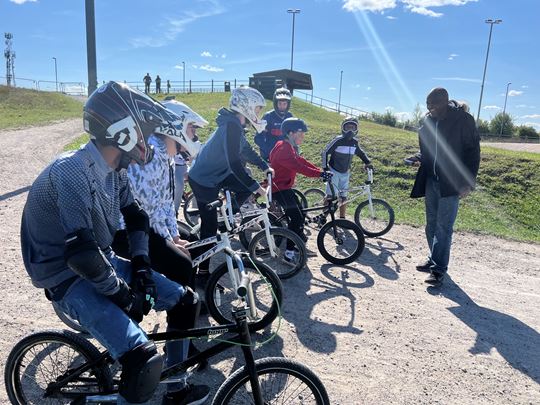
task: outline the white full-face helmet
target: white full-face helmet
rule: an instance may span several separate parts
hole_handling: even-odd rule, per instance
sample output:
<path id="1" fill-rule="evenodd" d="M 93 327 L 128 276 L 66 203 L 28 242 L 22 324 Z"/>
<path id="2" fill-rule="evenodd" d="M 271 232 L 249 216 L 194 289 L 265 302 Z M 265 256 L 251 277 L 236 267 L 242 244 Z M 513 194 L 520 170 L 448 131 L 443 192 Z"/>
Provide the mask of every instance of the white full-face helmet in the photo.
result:
<path id="1" fill-rule="evenodd" d="M 262 112 L 266 105 L 266 101 L 260 92 L 253 88 L 241 86 L 232 91 L 229 103 L 229 109 L 239 113 L 245 117 L 253 126 L 257 132 L 262 132 L 266 127 L 266 121 L 261 119 Z"/>
<path id="2" fill-rule="evenodd" d="M 167 100 L 162 103 L 167 109 L 176 115 L 181 123 L 180 127 L 180 131 L 170 131 L 158 132 L 175 140 L 192 158 L 196 157 L 202 147 L 201 143 L 196 136 L 194 138 L 187 133 L 188 124 L 192 124 L 193 127 L 198 128 L 206 126 L 208 123 L 205 119 L 185 104 L 176 100 Z"/>

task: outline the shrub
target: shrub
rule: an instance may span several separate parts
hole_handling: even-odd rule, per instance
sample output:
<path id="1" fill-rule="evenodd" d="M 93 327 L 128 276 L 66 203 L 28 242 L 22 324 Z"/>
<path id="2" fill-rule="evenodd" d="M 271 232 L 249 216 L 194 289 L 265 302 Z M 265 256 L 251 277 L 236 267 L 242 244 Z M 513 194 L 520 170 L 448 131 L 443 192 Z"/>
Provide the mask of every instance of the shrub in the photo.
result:
<path id="1" fill-rule="evenodd" d="M 522 125 L 523 126 L 519 126 L 517 132 L 519 137 L 523 139 L 539 139 L 540 135 L 534 128 L 530 126 Z"/>
<path id="2" fill-rule="evenodd" d="M 489 125 L 489 129 L 491 134 L 500 134 L 502 128 L 502 135 L 512 136 L 514 131 L 514 127 L 513 118 L 509 114 L 505 113 L 497 113 L 491 121 Z"/>

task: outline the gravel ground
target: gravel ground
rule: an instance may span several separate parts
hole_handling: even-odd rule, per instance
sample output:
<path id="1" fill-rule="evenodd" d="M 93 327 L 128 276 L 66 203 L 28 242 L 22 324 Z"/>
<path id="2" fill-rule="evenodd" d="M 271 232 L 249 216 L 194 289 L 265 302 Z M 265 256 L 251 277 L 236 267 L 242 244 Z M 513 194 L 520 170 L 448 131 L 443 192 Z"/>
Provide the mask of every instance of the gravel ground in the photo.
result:
<path id="1" fill-rule="evenodd" d="M 494 142 L 482 142 L 482 145 L 497 148 L 523 152 L 540 153 L 540 143 L 516 143 Z"/>
<path id="2" fill-rule="evenodd" d="M 294 358 L 310 367 L 323 380 L 333 404 L 347 405 L 384 403 L 401 404 L 540 404 L 540 245 L 520 243 L 482 235 L 456 233 L 449 277 L 441 289 L 426 289 L 423 281 L 425 274 L 416 272 L 413 266 L 425 256 L 423 229 L 396 225 L 384 238 L 367 239 L 365 252 L 350 266 L 332 266 L 316 255 L 309 258 L 308 267 L 292 279 L 284 281 L 285 296 L 279 337 L 256 351 L 257 358 L 269 355 Z M 19 245 L 20 216 L 29 186 L 38 173 L 63 146 L 82 132 L 81 119 L 76 119 L 48 126 L 0 132 L 0 242 L 4 252 L 0 260 L 0 306 L 5 309 L 0 313 L 0 364 L 3 368 L 9 352 L 19 339 L 29 333 L 62 326 L 42 292 L 32 286 L 23 268 Z M 195 374 L 195 380 L 203 380 L 215 387 L 243 363 L 236 349 L 217 357 L 209 370 Z M 163 316 L 154 315 L 145 320 L 145 328 L 152 329 L 163 325 Z M 0 404 L 8 403 L 5 388 L 0 393 Z M 308 247 L 315 252 L 313 237 Z"/>

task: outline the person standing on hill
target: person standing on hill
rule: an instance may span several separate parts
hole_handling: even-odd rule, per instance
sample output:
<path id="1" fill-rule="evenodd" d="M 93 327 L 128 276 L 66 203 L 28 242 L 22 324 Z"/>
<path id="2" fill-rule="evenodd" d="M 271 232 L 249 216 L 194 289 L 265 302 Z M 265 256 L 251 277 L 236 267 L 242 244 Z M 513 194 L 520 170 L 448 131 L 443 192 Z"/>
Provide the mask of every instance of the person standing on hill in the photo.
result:
<path id="1" fill-rule="evenodd" d="M 264 114 L 263 118 L 267 123 L 266 128 L 261 132 L 256 134 L 254 138 L 255 143 L 259 146 L 261 156 L 265 161 L 269 161 L 269 155 L 277 142 L 285 138 L 281 130 L 281 125 L 284 120 L 293 116 L 288 109 L 290 109 L 292 96 L 289 90 L 285 88 L 279 88 L 274 91 L 273 100 L 274 109 Z"/>
<path id="2" fill-rule="evenodd" d="M 161 79 L 159 75 L 158 74 L 155 80 L 156 92 L 156 94 L 160 94 L 161 92 Z"/>
<path id="3" fill-rule="evenodd" d="M 145 77 L 144 75 L 143 81 L 145 85 L 145 93 L 148 94 L 150 93 L 150 85 L 152 81 L 151 77 L 148 72 Z"/>
<path id="4" fill-rule="evenodd" d="M 480 139 L 473 117 L 462 108 L 450 102 L 447 90 L 443 88 L 435 88 L 427 95 L 427 105 L 428 113 L 419 132 L 420 156 L 420 165 L 411 194 L 412 198 L 425 197 L 426 221 L 425 231 L 430 254 L 426 262 L 416 266 L 416 270 L 430 273 L 425 282 L 433 286 L 441 286 L 447 271 L 450 255 L 454 222 L 457 216 L 460 199 L 466 197 L 474 189 L 480 161 Z"/>

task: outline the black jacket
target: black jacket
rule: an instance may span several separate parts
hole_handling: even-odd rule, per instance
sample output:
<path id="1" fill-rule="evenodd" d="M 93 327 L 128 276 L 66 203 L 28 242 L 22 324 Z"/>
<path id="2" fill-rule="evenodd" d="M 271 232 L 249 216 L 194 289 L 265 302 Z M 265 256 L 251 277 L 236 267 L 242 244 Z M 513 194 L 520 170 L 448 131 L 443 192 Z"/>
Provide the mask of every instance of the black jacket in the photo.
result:
<path id="1" fill-rule="evenodd" d="M 439 178 L 441 195 L 443 197 L 458 195 L 468 187 L 474 188 L 479 167 L 480 159 L 480 139 L 473 117 L 462 109 L 449 106 L 448 112 L 445 119 L 437 121 L 428 114 L 419 132 L 419 138 L 421 157 L 421 165 L 417 173 L 414 185 L 410 196 L 416 198 L 425 196 L 426 179 L 430 176 Z"/>

